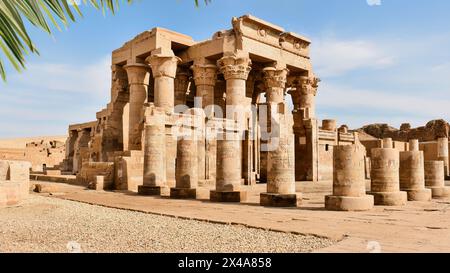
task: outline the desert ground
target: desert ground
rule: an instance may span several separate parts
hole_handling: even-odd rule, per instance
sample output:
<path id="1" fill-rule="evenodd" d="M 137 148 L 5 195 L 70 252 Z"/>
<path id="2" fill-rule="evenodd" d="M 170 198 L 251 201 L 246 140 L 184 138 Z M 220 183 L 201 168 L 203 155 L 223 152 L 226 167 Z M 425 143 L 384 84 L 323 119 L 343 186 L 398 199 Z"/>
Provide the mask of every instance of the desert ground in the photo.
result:
<path id="1" fill-rule="evenodd" d="M 33 193 L 28 200 L 17 206 L 0 209 L 0 252 L 190 252 L 268 252 L 272 253 L 297 252 L 443 252 L 450 251 L 449 210 L 450 200 L 434 200 L 430 202 L 410 202 L 404 207 L 377 207 L 373 210 L 364 212 L 331 212 L 323 209 L 324 195 L 331 193 L 331 182 L 310 183 L 306 182 L 297 182 L 297 190 L 303 192 L 303 204 L 298 208 L 267 208 L 258 206 L 258 198 L 265 185 L 248 187 L 249 200 L 242 204 L 212 203 L 204 199 L 194 200 L 175 200 L 164 197 L 144 197 L 131 192 L 91 191 L 79 186 L 53 182 L 33 181 L 41 186 L 41 193 Z M 204 187 L 203 192 L 207 193 L 208 189 Z"/>

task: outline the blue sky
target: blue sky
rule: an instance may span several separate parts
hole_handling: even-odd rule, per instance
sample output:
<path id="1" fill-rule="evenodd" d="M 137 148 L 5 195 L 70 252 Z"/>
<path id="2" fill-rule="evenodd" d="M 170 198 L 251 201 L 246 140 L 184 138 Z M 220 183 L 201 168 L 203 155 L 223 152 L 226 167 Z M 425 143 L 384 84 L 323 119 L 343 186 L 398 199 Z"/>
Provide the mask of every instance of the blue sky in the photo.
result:
<path id="1" fill-rule="evenodd" d="M 249 13 L 312 39 L 312 61 L 317 75 L 322 79 L 317 98 L 318 118 L 336 118 L 340 124 L 347 124 L 353 128 L 366 124 L 378 122 L 398 126 L 403 122 L 409 122 L 414 126 L 420 126 L 432 119 L 441 118 L 450 119 L 450 19 L 448 15 L 450 0 L 422 1 L 418 0 L 213 0 L 210 5 L 195 9 L 192 0 L 141 0 L 130 6 L 124 5 L 116 16 L 106 15 L 91 8 L 83 8 L 86 16 L 62 32 L 55 32 L 53 37 L 32 29 L 32 35 L 40 51 L 40 56 L 28 56 L 28 70 L 20 74 L 8 67 L 8 84 L 0 83 L 0 138 L 66 134 L 68 124 L 94 120 L 96 112 L 105 107 L 109 100 L 110 76 L 110 52 L 141 32 L 159 26 L 189 35 L 199 41 L 210 38 L 215 31 L 231 28 L 231 18 Z"/>

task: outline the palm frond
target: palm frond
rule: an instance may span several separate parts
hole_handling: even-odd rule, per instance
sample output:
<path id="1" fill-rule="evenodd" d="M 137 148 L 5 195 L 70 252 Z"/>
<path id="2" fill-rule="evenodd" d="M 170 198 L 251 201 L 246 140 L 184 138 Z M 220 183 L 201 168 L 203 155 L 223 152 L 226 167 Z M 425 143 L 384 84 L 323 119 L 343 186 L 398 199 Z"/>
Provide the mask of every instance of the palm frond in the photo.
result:
<path id="1" fill-rule="evenodd" d="M 30 53 L 39 54 L 37 49 L 29 35 L 24 23 L 24 19 L 34 26 L 50 34 L 52 33 L 52 26 L 61 31 L 61 25 L 66 26 L 71 22 L 76 21 L 77 15 L 82 17 L 82 13 L 77 3 L 91 6 L 103 12 L 104 15 L 108 10 L 114 15 L 122 2 L 126 2 L 130 5 L 134 0 L 35 0 L 0 0 L 0 48 L 4 55 L 16 70 L 20 71 L 25 68 L 25 56 Z M 6 82 L 6 74 L 4 64 L 0 56 L 0 77 Z M 195 5 L 199 7 L 199 0 L 194 0 Z M 206 6 L 212 0 L 204 0 Z"/>
<path id="2" fill-rule="evenodd" d="M 66 25 L 70 22 L 76 21 L 77 16 L 82 16 L 79 6 L 72 0 L 0 0 L 0 48 L 4 55 L 16 70 L 21 71 L 25 66 L 25 56 L 30 53 L 40 54 L 31 39 L 25 26 L 25 20 L 40 29 L 50 34 L 52 33 L 51 25 L 60 30 L 60 24 Z M 133 0 L 83 0 L 79 3 L 86 5 L 90 5 L 97 9 L 101 9 L 104 13 L 108 10 L 114 14 L 121 2 L 133 3 Z M 0 75 L 5 82 L 6 74 L 4 64 L 0 57 Z"/>

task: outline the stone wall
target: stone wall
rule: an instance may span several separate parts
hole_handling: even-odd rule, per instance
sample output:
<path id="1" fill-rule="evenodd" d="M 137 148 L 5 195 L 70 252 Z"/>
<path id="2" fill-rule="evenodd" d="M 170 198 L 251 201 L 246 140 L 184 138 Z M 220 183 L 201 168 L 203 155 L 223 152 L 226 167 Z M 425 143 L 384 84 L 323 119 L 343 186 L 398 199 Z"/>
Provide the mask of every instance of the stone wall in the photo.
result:
<path id="1" fill-rule="evenodd" d="M 110 162 L 84 162 L 80 171 L 77 175 L 77 183 L 90 188 L 101 190 L 108 190 L 113 188 L 114 178 L 114 163 Z"/>
<path id="2" fill-rule="evenodd" d="M 30 162 L 33 171 L 42 172 L 45 164 L 46 167 L 57 167 L 64 161 L 65 155 L 65 150 L 64 137 L 55 137 L 55 139 L 47 137 L 43 137 L 41 138 L 37 138 L 24 140 L 18 139 L 16 140 L 0 141 L 0 160 L 9 160 L 26 161 Z"/>
<path id="3" fill-rule="evenodd" d="M 115 177 L 114 188 L 118 190 L 132 191 L 137 192 L 138 190 L 138 186 L 143 185 L 143 173 L 144 157 L 142 151 L 131 151 L 127 152 L 123 152 L 123 154 L 119 156 L 115 157 Z"/>
<path id="4" fill-rule="evenodd" d="M 26 162 L 18 161 L 10 161 L 0 160 L 0 207 L 5 206 L 13 205 L 17 204 L 28 196 L 29 192 L 29 175 L 30 163 Z"/>

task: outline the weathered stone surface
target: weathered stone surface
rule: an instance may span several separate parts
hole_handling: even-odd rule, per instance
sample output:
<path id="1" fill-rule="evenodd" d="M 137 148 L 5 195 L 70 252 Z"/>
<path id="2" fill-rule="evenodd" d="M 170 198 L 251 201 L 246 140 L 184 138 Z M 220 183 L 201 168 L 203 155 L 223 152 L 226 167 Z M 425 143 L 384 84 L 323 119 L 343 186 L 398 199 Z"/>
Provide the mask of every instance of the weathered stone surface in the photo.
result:
<path id="1" fill-rule="evenodd" d="M 374 148 L 371 153 L 371 191 L 367 194 L 374 195 L 375 205 L 396 206 L 405 205 L 407 201 L 407 192 L 400 192 L 400 176 L 399 171 L 400 163 L 398 150 L 391 148 Z"/>
<path id="2" fill-rule="evenodd" d="M 138 186 L 143 185 L 143 176 L 144 156 L 142 151 L 131 151 L 127 152 L 124 152 L 116 156 L 114 160 L 115 179 L 114 181 L 115 189 L 120 190 L 126 190 L 136 192 L 138 191 Z"/>
<path id="3" fill-rule="evenodd" d="M 373 208 L 374 203 L 373 196 L 366 195 L 365 184 L 365 148 L 361 145 L 348 145 L 344 146 L 338 146 L 334 147 L 333 156 L 333 163 L 334 167 L 333 176 L 333 195 L 325 197 L 325 206 L 327 210 L 358 211 L 369 210 Z"/>
<path id="4" fill-rule="evenodd" d="M 296 207 L 300 205 L 301 205 L 302 199 L 302 193 L 286 194 L 265 193 L 261 193 L 260 196 L 260 205 L 262 206 L 273 207 Z"/>
<path id="5" fill-rule="evenodd" d="M 166 186 L 166 165 L 165 128 L 163 124 L 156 124 L 154 125 L 149 125 L 145 126 L 144 158 L 144 163 L 143 186 L 162 187 Z"/>
<path id="6" fill-rule="evenodd" d="M 28 197 L 30 188 L 30 183 L 29 181 L 31 164 L 29 162 L 13 161 L 8 161 L 0 160 L 0 207 L 4 206 L 15 205 Z"/>
<path id="7" fill-rule="evenodd" d="M 400 189 L 407 192 L 409 201 L 430 201 L 432 196 L 431 195 L 431 190 L 425 188 L 424 156 L 422 151 L 415 150 L 419 148 L 414 144 L 418 141 L 412 140 L 410 142 L 410 147 L 413 147 L 414 151 L 408 151 L 400 152 Z"/>
<path id="8" fill-rule="evenodd" d="M 101 190 L 109 190 L 113 188 L 114 176 L 114 163 L 110 162 L 87 162 L 83 164 L 81 170 L 77 176 L 77 182 L 81 185 L 94 189 L 100 188 L 100 184 L 97 188 L 97 177 L 100 176 L 104 177 L 101 181 L 102 186 Z"/>
<path id="9" fill-rule="evenodd" d="M 432 190 L 432 194 L 433 198 L 446 198 L 450 197 L 450 187 L 445 187 L 444 166 L 444 162 L 440 161 L 425 161 L 425 184 L 427 188 Z"/>

